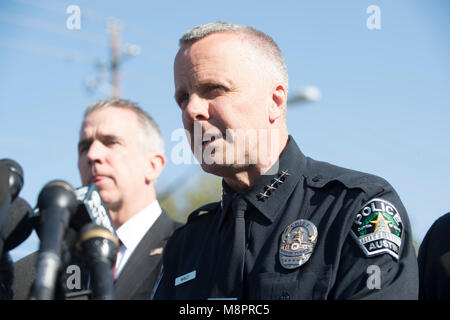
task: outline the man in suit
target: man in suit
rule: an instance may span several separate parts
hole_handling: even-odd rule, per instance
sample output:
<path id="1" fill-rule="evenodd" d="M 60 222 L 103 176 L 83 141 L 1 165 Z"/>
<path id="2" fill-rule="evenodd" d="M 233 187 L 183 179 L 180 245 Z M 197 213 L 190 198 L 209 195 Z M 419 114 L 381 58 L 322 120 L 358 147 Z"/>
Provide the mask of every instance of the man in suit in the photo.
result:
<path id="1" fill-rule="evenodd" d="M 120 241 L 120 246 L 113 270 L 114 284 L 116 299 L 124 300 L 135 299 L 149 299 L 155 282 L 160 271 L 162 253 L 165 243 L 179 224 L 172 220 L 160 206 L 156 197 L 155 182 L 161 173 L 165 164 L 163 139 L 157 125 L 149 115 L 135 104 L 124 99 L 105 99 L 92 104 L 85 110 L 78 146 L 78 167 L 83 185 L 95 184 L 107 208 Z M 17 272 L 24 269 L 25 264 L 19 260 L 16 267 L 16 278 L 20 277 Z M 22 298 L 17 291 L 15 298 Z"/>

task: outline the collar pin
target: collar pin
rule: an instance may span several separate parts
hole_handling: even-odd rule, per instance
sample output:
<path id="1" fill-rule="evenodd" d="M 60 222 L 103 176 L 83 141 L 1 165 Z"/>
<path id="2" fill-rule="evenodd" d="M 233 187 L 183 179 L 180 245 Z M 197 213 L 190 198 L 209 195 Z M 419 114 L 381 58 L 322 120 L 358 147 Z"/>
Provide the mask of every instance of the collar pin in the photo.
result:
<path id="1" fill-rule="evenodd" d="M 264 193 L 259 193 L 257 196 L 257 200 L 262 201 L 266 200 L 271 195 L 271 191 L 273 191 L 277 189 L 279 185 L 283 184 L 287 177 L 288 176 L 290 175 L 287 170 L 283 171 L 282 169 L 281 173 L 278 178 L 274 178 L 271 183 L 270 185 L 266 185 L 264 189 Z"/>
<path id="2" fill-rule="evenodd" d="M 259 193 L 257 196 L 257 200 L 262 201 L 263 201 L 268 198 L 270 197 L 266 194 L 266 192 L 263 193 Z"/>

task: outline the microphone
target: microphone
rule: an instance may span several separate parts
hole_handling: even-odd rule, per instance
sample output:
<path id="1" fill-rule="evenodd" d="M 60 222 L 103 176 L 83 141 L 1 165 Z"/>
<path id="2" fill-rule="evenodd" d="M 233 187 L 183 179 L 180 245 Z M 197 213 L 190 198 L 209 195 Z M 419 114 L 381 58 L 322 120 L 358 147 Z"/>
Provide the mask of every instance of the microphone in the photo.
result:
<path id="1" fill-rule="evenodd" d="M 2 255 L 0 259 L 0 300 L 11 300 L 13 297 L 13 290 L 12 290 L 14 274 L 14 269 L 12 260 L 8 252 Z"/>
<path id="2" fill-rule="evenodd" d="M 92 294 L 93 299 L 98 300 L 115 300 L 115 295 L 111 270 L 112 266 L 115 261 L 119 245 L 119 242 L 116 236 L 114 235 L 107 229 L 94 223 L 89 223 L 80 230 L 80 238 L 76 245 L 76 249 L 81 259 L 86 266 L 90 273 L 91 278 Z"/>
<path id="3" fill-rule="evenodd" d="M 4 248 L 5 251 L 9 251 L 15 248 L 27 239 L 30 235 L 34 229 L 30 216 L 32 209 L 28 203 L 28 202 L 21 198 L 22 197 L 18 197 L 13 200 L 8 211 L 8 216 L 4 231 L 3 230 Z"/>
<path id="4" fill-rule="evenodd" d="M 0 259 L 3 254 L 3 248 L 4 244 L 3 239 L 3 233 L 8 215 L 8 211 L 10 206 L 11 199 L 11 195 L 9 185 L 9 169 L 4 163 L 0 161 Z"/>
<path id="5" fill-rule="evenodd" d="M 11 201 L 15 200 L 21 190 L 23 186 L 24 181 L 23 176 L 23 170 L 19 164 L 15 161 L 11 159 L 1 159 L 0 162 L 0 222 L 0 257 L 3 253 L 4 248 L 5 232 L 5 228 L 7 228 L 8 222 L 8 218 L 11 214 L 9 213 L 10 209 Z"/>
<path id="6" fill-rule="evenodd" d="M 38 197 L 38 205 L 40 213 L 40 246 L 36 266 L 36 277 L 31 290 L 30 299 L 47 300 L 52 300 L 54 296 L 55 283 L 61 264 L 61 252 L 63 239 L 71 217 L 76 211 L 78 204 L 73 188 L 67 183 L 63 181 L 56 180 L 48 183 L 41 191 Z"/>
<path id="7" fill-rule="evenodd" d="M 75 244 L 78 240 L 83 227 L 91 223 L 107 229 L 112 234 L 116 237 L 116 233 L 107 209 L 103 201 L 95 184 L 89 184 L 91 185 L 82 186 L 75 190 L 78 202 L 78 207 L 75 213 L 71 218 L 67 232 L 63 242 L 63 249 L 61 255 L 62 262 L 64 268 L 70 264 L 77 263 L 78 260 L 73 258 L 81 258 L 75 249 Z M 77 293 L 70 291 L 69 293 L 66 292 L 64 296 L 60 293 L 61 298 L 66 299 Z M 65 283 L 63 274 L 63 279 L 59 282 Z M 73 257 L 74 253 L 78 257 Z M 91 290 L 89 295 L 91 296 L 92 291 Z"/>
<path id="8" fill-rule="evenodd" d="M 91 184 L 89 185 L 80 187 L 75 190 L 77 198 L 80 204 L 75 215 L 73 217 L 70 223 L 71 227 L 79 231 L 83 226 L 92 222 L 105 228 L 115 236 L 117 236 L 111 218 L 95 184 Z"/>
<path id="9" fill-rule="evenodd" d="M 17 197 L 23 186 L 24 182 L 24 175 L 22 167 L 15 161 L 11 159 L 2 159 L 0 160 L 9 170 L 9 186 L 11 198 L 11 200 L 13 200 Z"/>
<path id="10" fill-rule="evenodd" d="M 78 206 L 76 211 L 69 223 L 70 228 L 71 228 L 78 232 L 80 231 L 82 227 L 92 222 L 107 229 L 116 236 L 115 229 L 107 209 L 103 201 L 95 184 L 92 184 L 80 187 L 74 190 L 78 201 Z M 38 207 L 33 209 L 30 215 L 34 228 L 37 233 L 39 238 L 41 238 L 41 232 L 39 224 L 37 222 L 40 216 L 40 211 Z"/>
<path id="11" fill-rule="evenodd" d="M 10 217 L 11 201 L 16 198 L 23 186 L 23 171 L 20 165 L 12 159 L 2 159 L 0 162 L 0 299 L 12 299 L 12 294 L 13 268 L 13 264 L 8 251 L 10 247 L 10 243 L 5 243 L 5 227 L 9 233 L 9 223 L 8 218 Z"/>
<path id="12" fill-rule="evenodd" d="M 79 236 L 79 232 L 75 230 L 69 226 L 65 234 L 62 244 L 60 256 L 61 262 L 60 272 L 56 280 L 54 300 L 67 300 L 69 296 L 74 288 L 68 288 L 67 283 L 69 275 L 67 273 L 67 267 L 70 265 L 75 265 L 80 266 L 80 262 L 73 259 L 73 250 L 78 240 Z M 81 277 L 79 280 L 81 285 Z M 80 287 L 75 289 L 81 289 Z"/>

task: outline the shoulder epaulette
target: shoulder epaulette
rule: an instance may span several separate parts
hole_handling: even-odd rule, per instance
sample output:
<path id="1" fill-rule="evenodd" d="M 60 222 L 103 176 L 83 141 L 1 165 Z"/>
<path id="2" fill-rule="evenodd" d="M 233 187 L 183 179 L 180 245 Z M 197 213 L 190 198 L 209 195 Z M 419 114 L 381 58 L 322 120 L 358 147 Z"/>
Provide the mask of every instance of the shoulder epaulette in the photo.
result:
<path id="1" fill-rule="evenodd" d="M 389 183 L 382 178 L 374 175 L 345 168 L 337 166 L 324 162 L 315 161 L 311 159 L 310 164 L 312 168 L 311 172 L 315 172 L 310 176 L 305 176 L 307 182 L 311 187 L 321 188 L 333 181 L 338 181 L 348 188 L 358 188 L 367 193 L 376 193 L 380 192 L 384 189 L 389 188 Z"/>
<path id="2" fill-rule="evenodd" d="M 212 202 L 214 203 L 209 203 L 200 207 L 191 213 L 188 218 L 187 223 L 189 223 L 196 219 L 204 214 L 214 211 L 220 206 L 220 202 Z"/>

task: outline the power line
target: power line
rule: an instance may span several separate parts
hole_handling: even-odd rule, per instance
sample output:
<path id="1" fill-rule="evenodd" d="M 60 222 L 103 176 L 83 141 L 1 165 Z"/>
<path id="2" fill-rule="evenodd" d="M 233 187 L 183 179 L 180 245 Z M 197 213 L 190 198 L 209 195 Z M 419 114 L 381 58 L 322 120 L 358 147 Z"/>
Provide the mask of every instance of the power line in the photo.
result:
<path id="1" fill-rule="evenodd" d="M 17 49 L 28 51 L 47 56 L 65 60 L 67 61 L 74 62 L 91 65 L 93 60 L 87 57 L 87 56 L 75 51 L 67 50 L 61 48 L 44 45 L 27 41 L 14 39 L 0 36 L 0 46 L 8 48 L 12 48 Z"/>
<path id="2" fill-rule="evenodd" d="M 109 35 L 110 60 L 107 62 L 101 62 L 96 64 L 96 75 L 88 77 L 84 80 L 86 88 L 89 92 L 98 91 L 116 98 L 120 96 L 120 68 L 128 57 L 140 55 L 142 50 L 140 46 L 130 44 L 126 44 L 123 48 L 121 42 L 121 32 L 124 24 L 122 20 L 102 15 L 88 9 L 84 8 L 79 10 L 83 19 L 87 19 L 106 24 Z M 0 14 L 0 21 L 21 26 L 35 29 L 35 28 L 63 36 L 70 36 L 96 44 L 104 45 L 107 44 L 106 37 L 84 31 L 80 32 L 74 32 L 63 27 L 41 20 L 29 18 L 15 14 L 10 13 Z M 66 14 L 66 9 L 64 4 L 52 2 L 34 2 L 26 0 L 15 0 L 17 2 L 60 14 Z M 148 50 L 147 56 L 161 64 L 167 65 L 171 64 L 167 61 L 167 54 L 163 58 L 157 54 L 151 53 L 152 50 Z M 45 50 L 41 47 L 39 51 L 49 55 L 55 55 L 61 58 L 61 54 L 56 54 L 50 50 Z M 135 32 L 143 32 L 137 27 L 130 24 L 129 29 Z M 109 72 L 110 76 L 110 81 L 107 80 Z M 31 48 L 36 50 L 36 45 Z M 30 49 L 29 44 L 26 48 Z"/>
<path id="3" fill-rule="evenodd" d="M 34 30 L 37 29 L 62 36 L 74 38 L 92 43 L 97 45 L 101 45 L 103 46 L 107 45 L 107 41 L 105 38 L 105 36 L 85 31 L 81 32 L 74 32 L 69 30 L 64 27 L 61 27 L 61 25 L 53 24 L 43 20 L 29 18 L 24 16 L 11 13 L 0 13 L 0 21 L 10 24 L 16 25 L 22 27 L 29 28 Z"/>
<path id="4" fill-rule="evenodd" d="M 122 29 L 136 35 L 153 44 L 166 53 L 172 51 L 172 47 L 171 42 L 166 41 L 165 38 L 158 35 L 149 30 L 133 24 L 126 22 L 116 17 L 112 17 L 101 14 L 83 6 L 82 8 L 82 19 L 90 20 L 102 24 L 107 24 L 110 19 L 121 21 L 121 25 Z M 47 11 L 60 14 L 66 12 L 67 4 L 61 4 L 61 2 L 47 1 L 18 0 L 15 0 L 16 2 L 27 5 L 46 10 Z"/>

